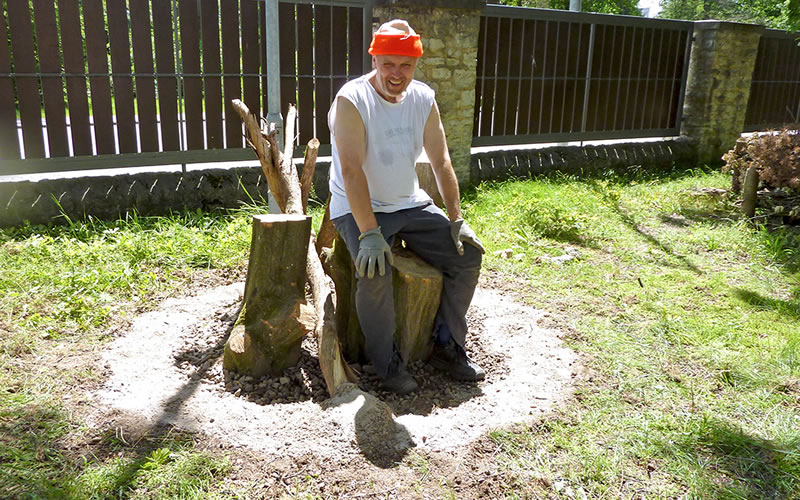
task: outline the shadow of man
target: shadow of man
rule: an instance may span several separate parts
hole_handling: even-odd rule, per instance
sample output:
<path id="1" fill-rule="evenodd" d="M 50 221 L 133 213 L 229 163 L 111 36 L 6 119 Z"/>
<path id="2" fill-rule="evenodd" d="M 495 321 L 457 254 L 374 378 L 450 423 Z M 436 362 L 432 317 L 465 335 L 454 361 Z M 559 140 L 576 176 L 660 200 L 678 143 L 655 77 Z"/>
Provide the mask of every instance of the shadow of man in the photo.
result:
<path id="1" fill-rule="evenodd" d="M 343 419 L 352 415 L 356 441 L 364 457 L 376 466 L 383 468 L 390 468 L 396 466 L 405 456 L 409 449 L 416 446 L 407 429 L 402 425 L 395 421 L 394 416 L 388 405 L 374 396 L 361 390 L 355 384 L 341 384 L 334 397 L 322 404 L 322 408 L 326 410 L 335 409 Z"/>

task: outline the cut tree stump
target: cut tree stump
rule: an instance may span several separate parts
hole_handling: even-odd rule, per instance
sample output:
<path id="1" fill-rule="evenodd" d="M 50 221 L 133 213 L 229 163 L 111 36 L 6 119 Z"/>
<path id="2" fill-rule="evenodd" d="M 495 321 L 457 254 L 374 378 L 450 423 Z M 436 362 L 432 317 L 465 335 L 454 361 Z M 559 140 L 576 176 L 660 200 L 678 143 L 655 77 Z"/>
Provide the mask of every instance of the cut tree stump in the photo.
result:
<path id="1" fill-rule="evenodd" d="M 304 335 L 314 329 L 316 314 L 313 305 L 307 303 L 305 291 L 307 255 L 311 225 L 311 217 L 299 214 L 282 214 L 278 215 L 258 215 L 253 217 L 251 248 L 242 309 L 238 320 L 225 347 L 223 365 L 225 369 L 256 377 L 280 374 L 287 368 L 296 364 L 299 358 Z"/>
<path id="2" fill-rule="evenodd" d="M 404 360 L 408 362 L 428 358 L 432 345 L 432 333 L 435 316 L 439 306 L 442 287 L 442 274 L 411 251 L 399 245 L 399 240 L 392 250 L 394 255 L 393 278 L 393 287 L 396 321 L 395 342 Z M 334 243 L 333 250 L 328 254 L 326 262 L 337 292 L 336 324 L 337 332 L 344 356 L 349 362 L 365 362 L 364 339 L 355 308 L 355 266 L 342 238 L 337 233 Z"/>

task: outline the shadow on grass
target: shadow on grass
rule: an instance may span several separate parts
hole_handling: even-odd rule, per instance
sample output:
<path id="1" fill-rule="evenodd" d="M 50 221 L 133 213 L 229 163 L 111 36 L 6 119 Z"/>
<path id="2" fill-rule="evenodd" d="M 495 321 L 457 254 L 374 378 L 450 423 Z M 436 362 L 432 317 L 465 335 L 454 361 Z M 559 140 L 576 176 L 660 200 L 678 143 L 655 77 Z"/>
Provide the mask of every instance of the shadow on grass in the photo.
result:
<path id="1" fill-rule="evenodd" d="M 92 450 L 93 462 L 100 468 L 87 480 L 75 482 L 76 494 L 102 498 L 109 497 L 127 497 L 138 486 L 143 472 L 148 474 L 173 461 L 174 453 L 191 447 L 191 434 L 177 429 L 170 420 L 170 415 L 174 413 L 189 400 L 201 385 L 201 381 L 214 364 L 210 363 L 198 367 L 188 381 L 166 401 L 161 413 L 150 420 L 151 424 L 142 424 L 140 419 L 122 414 L 119 419 L 106 423 L 102 438 Z M 225 472 L 219 464 L 209 463 L 203 456 L 191 456 L 178 466 L 178 475 L 166 473 L 163 480 L 170 483 L 158 485 L 145 484 L 146 488 L 156 487 L 167 496 L 185 496 L 187 490 L 198 496 L 203 488 L 202 484 Z M 201 356 L 213 356 L 227 340 L 238 317 L 238 310 L 227 326 L 219 342 L 198 353 Z M 75 480 L 82 474 L 76 466 Z M 118 457 L 124 460 L 113 460 Z"/>
<path id="2" fill-rule="evenodd" d="M 787 300 L 777 299 L 769 297 L 765 297 L 753 291 L 738 288 L 734 290 L 735 296 L 742 301 L 759 309 L 774 311 L 794 319 L 800 319 L 800 301 L 794 300 Z"/>
<path id="3" fill-rule="evenodd" d="M 712 419 L 703 419 L 678 443 L 678 447 L 693 465 L 702 464 L 703 469 L 701 473 L 708 482 L 708 487 L 713 491 L 697 492 L 702 496 L 748 498 L 786 498 L 797 493 L 797 486 L 800 482 L 800 441 L 796 437 L 786 442 L 766 440 L 749 435 L 742 430 L 724 422 Z"/>
<path id="4" fill-rule="evenodd" d="M 672 256 L 680 262 L 681 266 L 686 268 L 698 275 L 703 274 L 701 270 L 695 265 L 685 256 L 676 253 L 669 244 L 662 241 L 651 233 L 648 228 L 637 223 L 631 214 L 620 205 L 618 197 L 614 195 L 596 183 L 590 183 L 593 189 L 617 215 L 622 223 L 638 234 L 652 246 L 659 249 L 666 254 Z"/>
<path id="5" fill-rule="evenodd" d="M 37 403 L 4 390 L 0 395 L 0 494 L 5 498 L 21 498 L 27 495 L 39 495 L 56 498 L 65 494 L 61 483 L 63 477 L 72 475 L 56 442 L 67 432 L 69 426 L 66 415 L 53 405 Z"/>

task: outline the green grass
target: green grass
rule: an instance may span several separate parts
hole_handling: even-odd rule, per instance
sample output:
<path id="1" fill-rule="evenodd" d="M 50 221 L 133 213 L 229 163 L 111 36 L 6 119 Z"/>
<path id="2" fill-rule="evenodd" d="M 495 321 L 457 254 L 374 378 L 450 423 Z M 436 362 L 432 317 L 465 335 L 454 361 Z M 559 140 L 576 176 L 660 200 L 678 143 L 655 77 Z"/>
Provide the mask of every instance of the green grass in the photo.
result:
<path id="1" fill-rule="evenodd" d="M 693 194 L 693 187 L 728 187 L 729 179 L 721 174 L 692 171 L 657 175 L 640 173 L 625 177 L 582 179 L 563 176 L 479 187 L 466 204 L 467 217 L 488 248 L 485 266 L 525 283 L 523 292 L 529 304 L 552 311 L 571 332 L 569 342 L 588 362 L 588 374 L 579 385 L 574 400 L 537 425 L 491 434 L 501 447 L 504 466 L 526 478 L 550 483 L 562 495 L 581 490 L 591 497 L 672 496 L 713 497 L 793 496 L 800 490 L 800 302 L 800 236 L 786 229 L 768 230 L 743 223 L 729 199 Z M 579 248 L 582 258 L 559 267 L 538 257 L 563 254 L 567 245 Z M 520 257 L 508 259 L 493 252 L 509 248 Z"/>
<path id="2" fill-rule="evenodd" d="M 537 423 L 491 432 L 510 495 L 607 498 L 648 497 L 737 498 L 798 496 L 800 481 L 800 237 L 788 229 L 756 227 L 742 221 L 730 198 L 693 193 L 699 187 L 728 188 L 729 178 L 716 172 L 677 171 L 662 173 L 637 172 L 580 179 L 561 175 L 481 186 L 464 196 L 464 213 L 487 247 L 484 269 L 518 282 L 523 299 L 556 318 L 568 344 L 580 354 L 586 369 L 571 399 Z M 225 483 L 232 466 L 227 456 L 211 454 L 192 444 L 192 438 L 157 428 L 136 440 L 109 429 L 91 429 L 62 397 L 80 398 L 80 389 L 101 379 L 90 363 L 64 362 L 101 347 L 117 324 L 150 307 L 208 271 L 242 278 L 249 249 L 250 216 L 253 210 L 219 213 L 183 213 L 161 218 L 130 217 L 120 222 L 74 221 L 63 227 L 30 226 L 0 232 L 0 469 L 0 495 L 33 498 L 135 497 L 190 498 L 236 497 Z M 449 492 L 445 478 L 436 478 L 425 454 L 412 456 L 404 465 L 418 482 L 406 488 L 420 493 L 432 480 Z M 579 249 L 580 258 L 559 266 L 541 257 L 565 254 L 567 246 Z M 494 253 L 511 248 L 511 259 Z"/>
<path id="3" fill-rule="evenodd" d="M 139 492 L 143 497 L 176 498 L 206 498 L 220 485 L 208 490 L 213 478 L 224 476 L 227 467 L 217 458 L 195 452 L 166 435 L 151 443 L 121 446 L 105 458 L 67 453 L 71 441 L 90 451 L 116 448 L 102 440 L 95 446 L 84 445 L 93 438 L 80 420 L 71 415 L 62 400 L 63 395 L 99 379 L 91 363 L 76 362 L 68 370 L 49 365 L 99 347 L 111 332 L 111 327 L 140 311 L 149 309 L 168 294 L 176 293 L 196 275 L 211 269 L 234 278 L 242 275 L 249 250 L 250 214 L 264 209 L 253 207 L 229 213 L 182 213 L 167 217 L 140 217 L 134 214 L 119 222 L 71 221 L 66 226 L 29 226 L 0 231 L 0 359 L 0 492 L 8 491 L 17 496 L 37 498 L 101 498 Z"/>

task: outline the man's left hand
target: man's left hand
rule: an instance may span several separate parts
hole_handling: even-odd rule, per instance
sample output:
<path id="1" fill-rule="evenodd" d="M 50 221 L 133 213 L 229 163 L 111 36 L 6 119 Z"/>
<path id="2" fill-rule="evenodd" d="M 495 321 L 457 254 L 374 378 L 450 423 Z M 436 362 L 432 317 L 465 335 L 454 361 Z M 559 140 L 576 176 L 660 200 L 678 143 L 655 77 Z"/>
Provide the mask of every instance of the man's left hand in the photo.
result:
<path id="1" fill-rule="evenodd" d="M 475 233 L 466 223 L 462 218 L 456 220 L 451 222 L 451 235 L 459 255 L 464 255 L 463 243 L 465 242 L 474 246 L 483 254 L 485 253 L 485 249 L 477 237 Z"/>

